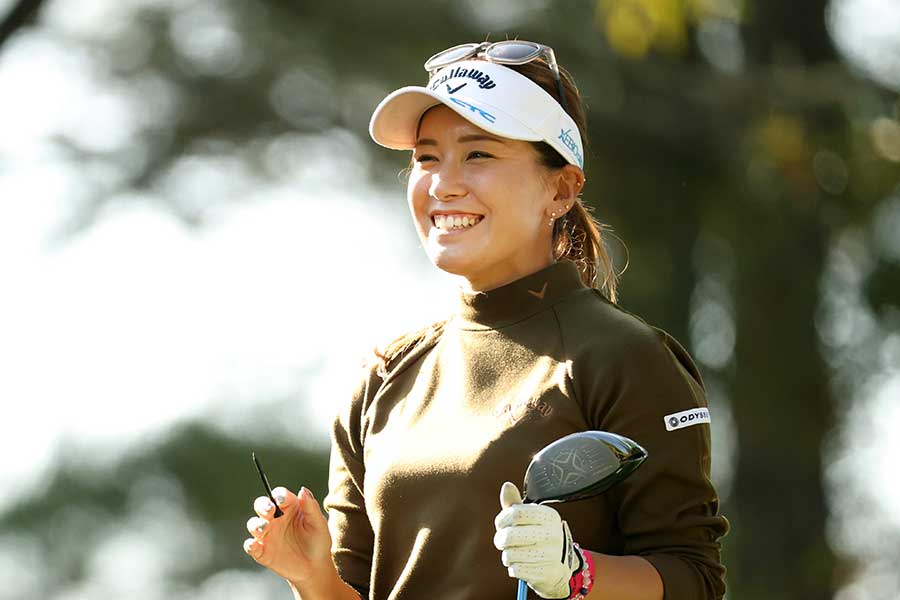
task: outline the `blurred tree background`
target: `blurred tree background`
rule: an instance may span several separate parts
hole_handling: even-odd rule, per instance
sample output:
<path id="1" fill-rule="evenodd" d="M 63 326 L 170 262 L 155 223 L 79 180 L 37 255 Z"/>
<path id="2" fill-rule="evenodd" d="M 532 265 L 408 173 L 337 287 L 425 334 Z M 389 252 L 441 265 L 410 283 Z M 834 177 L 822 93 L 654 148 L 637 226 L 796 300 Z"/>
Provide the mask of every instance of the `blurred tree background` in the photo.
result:
<path id="1" fill-rule="evenodd" d="M 591 148 L 585 197 L 618 237 L 608 240 L 623 274 L 620 304 L 673 334 L 688 347 L 702 368 L 714 417 L 714 474 L 732 530 L 724 542 L 730 600 L 900 598 L 900 517 L 884 508 L 885 488 L 872 487 L 882 458 L 872 424 L 900 416 L 900 290 L 900 8 L 890 0 L 522 0 L 335 2 L 207 0 L 203 1 L 10 1 L 0 31 L 0 60 L 54 47 L 53 59 L 35 60 L 33 69 L 74 73 L 81 64 L 105 93 L 87 109 L 102 127 L 63 126 L 52 135 L 54 157 L 76 167 L 78 187 L 52 243 L 60 248 L 90 229 L 113 203 L 139 201 L 172 215 L 188 229 L 202 232 L 233 207 L 252 201 L 248 188 L 282 178 L 338 187 L 350 175 L 367 181 L 371 211 L 402 216 L 403 186 L 396 178 L 407 157 L 369 142 L 367 126 L 373 107 L 392 88 L 426 81 L 421 62 L 436 51 L 462 42 L 516 38 L 546 42 L 575 78 L 587 102 Z M 225 432 L 194 419 L 96 460 L 76 443 L 64 444 L 38 489 L 12 497 L 0 517 L 0 573 L 6 575 L 1 598 L 108 598 L 181 598 L 288 597 L 287 587 L 251 562 L 240 550 L 252 499 L 260 492 L 248 457 L 251 446 L 261 455 L 272 480 L 308 485 L 321 499 L 326 488 L 327 448 L 297 442 L 306 435 L 303 422 L 286 424 L 296 435 L 276 444 L 265 432 L 278 411 L 258 410 L 257 422 Z M 70 97 L 44 97 L 26 85 L 1 90 L 0 110 L 46 111 L 48 121 Z M 312 218 L 341 235 L 347 215 L 323 205 Z M 289 398 L 254 397 L 260 408 L 312 401 L 300 385 Z M 12 154 L 0 152 L 0 174 L 16 167 Z M 295 186 L 298 196 L 319 194 L 312 184 Z M 28 202 L 28 197 L 0 197 L 1 203 Z"/>

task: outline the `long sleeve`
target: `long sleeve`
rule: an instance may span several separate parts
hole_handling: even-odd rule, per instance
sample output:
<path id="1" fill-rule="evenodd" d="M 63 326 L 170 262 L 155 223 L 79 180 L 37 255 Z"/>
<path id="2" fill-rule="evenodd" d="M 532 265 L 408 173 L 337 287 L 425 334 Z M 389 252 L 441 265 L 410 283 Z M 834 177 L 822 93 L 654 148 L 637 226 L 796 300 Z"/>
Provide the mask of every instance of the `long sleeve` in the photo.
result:
<path id="1" fill-rule="evenodd" d="M 729 524 L 718 512 L 718 498 L 710 478 L 710 429 L 705 392 L 700 374 L 686 351 L 664 331 L 650 326 L 622 311 L 609 345 L 599 344 L 575 361 L 572 368 L 575 392 L 586 411 L 590 426 L 630 437 L 646 448 L 649 458 L 632 476 L 610 492 L 618 506 L 618 526 L 625 540 L 624 554 L 640 555 L 655 567 L 663 580 L 666 600 L 718 599 L 724 595 L 724 567 L 721 562 L 719 539 L 727 533 Z"/>
<path id="2" fill-rule="evenodd" d="M 331 449 L 329 473 L 329 492 L 324 501 L 324 507 L 328 514 L 329 529 L 332 537 L 332 555 L 340 577 L 360 593 L 364 598 L 368 597 L 373 554 L 374 536 L 365 505 L 364 491 L 365 469 L 363 458 L 363 447 L 362 420 L 366 401 L 377 389 L 380 379 L 371 372 L 362 382 L 349 401 L 342 406 L 334 421 L 331 434 Z"/>

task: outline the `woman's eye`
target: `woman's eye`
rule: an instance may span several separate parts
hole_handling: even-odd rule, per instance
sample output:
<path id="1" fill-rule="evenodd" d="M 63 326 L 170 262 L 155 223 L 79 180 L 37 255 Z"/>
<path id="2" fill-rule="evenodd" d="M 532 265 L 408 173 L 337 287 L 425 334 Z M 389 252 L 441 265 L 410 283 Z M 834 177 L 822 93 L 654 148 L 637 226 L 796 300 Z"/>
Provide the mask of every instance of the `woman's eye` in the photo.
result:
<path id="1" fill-rule="evenodd" d="M 468 157 L 471 158 L 492 158 L 492 155 L 489 154 L 484 152 L 476 151 L 472 151 L 474 152 L 469 153 Z"/>
<path id="2" fill-rule="evenodd" d="M 435 157 L 431 155 L 427 155 L 423 154 L 423 155 L 416 157 L 415 160 L 417 162 L 423 162 L 435 160 L 437 159 Z"/>

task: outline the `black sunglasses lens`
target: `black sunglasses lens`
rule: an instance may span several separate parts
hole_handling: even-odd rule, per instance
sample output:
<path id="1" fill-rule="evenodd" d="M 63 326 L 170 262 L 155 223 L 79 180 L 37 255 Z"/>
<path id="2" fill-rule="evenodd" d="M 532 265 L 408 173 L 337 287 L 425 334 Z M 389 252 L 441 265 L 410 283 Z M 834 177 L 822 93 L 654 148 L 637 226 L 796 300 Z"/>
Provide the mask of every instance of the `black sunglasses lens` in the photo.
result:
<path id="1" fill-rule="evenodd" d="M 527 61 L 537 56 L 541 51 L 539 47 L 533 44 L 525 42 L 504 42 L 496 44 L 490 48 L 487 54 L 490 58 L 500 60 Z"/>
<path id="2" fill-rule="evenodd" d="M 472 55 L 473 51 L 477 46 L 473 44 L 451 48 L 435 55 L 428 60 L 425 64 L 425 69 L 431 69 L 462 60 Z"/>

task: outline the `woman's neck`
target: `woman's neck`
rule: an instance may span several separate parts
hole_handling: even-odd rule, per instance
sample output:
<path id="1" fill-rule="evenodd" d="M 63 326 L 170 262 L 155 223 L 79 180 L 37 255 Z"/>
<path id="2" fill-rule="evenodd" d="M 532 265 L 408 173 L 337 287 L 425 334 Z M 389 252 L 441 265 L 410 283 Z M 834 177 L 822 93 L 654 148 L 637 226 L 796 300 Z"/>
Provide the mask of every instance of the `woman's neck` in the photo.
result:
<path id="1" fill-rule="evenodd" d="M 458 275 L 459 285 L 464 293 L 486 292 L 501 287 L 546 268 L 556 262 L 551 253 L 537 261 L 531 261 L 521 264 L 511 264 L 501 270 L 493 269 L 488 273 L 482 273 L 467 275 Z"/>

